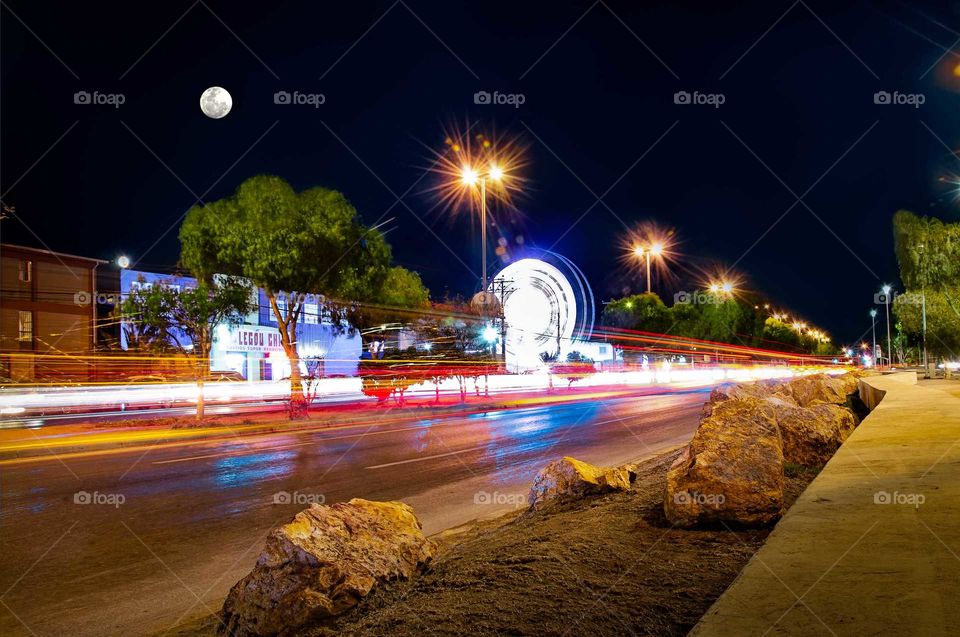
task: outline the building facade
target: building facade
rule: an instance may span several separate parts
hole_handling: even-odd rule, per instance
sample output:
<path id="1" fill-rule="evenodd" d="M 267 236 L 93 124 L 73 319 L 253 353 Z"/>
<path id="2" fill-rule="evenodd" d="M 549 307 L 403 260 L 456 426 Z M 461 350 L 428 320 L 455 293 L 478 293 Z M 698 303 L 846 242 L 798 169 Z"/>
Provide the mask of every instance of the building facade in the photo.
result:
<path id="1" fill-rule="evenodd" d="M 0 382 L 28 382 L 61 378 L 85 378 L 89 376 L 89 362 L 81 358 L 97 350 L 97 305 L 94 301 L 97 291 L 98 270 L 106 261 L 22 246 L 0 244 Z"/>
<path id="2" fill-rule="evenodd" d="M 210 370 L 217 372 L 233 372 L 250 381 L 277 380 L 290 377 L 291 367 L 282 345 L 277 324 L 265 292 L 250 285 L 253 310 L 240 318 L 240 324 L 220 324 L 215 330 L 210 356 Z M 319 304 L 306 302 L 299 318 L 296 333 L 301 372 L 305 374 L 312 372 L 325 377 L 348 377 L 357 375 L 362 346 L 361 335 L 344 324 L 338 330 L 323 313 Z M 120 297 L 124 298 L 137 289 L 145 286 L 160 285 L 182 289 L 194 286 L 196 282 L 194 278 L 132 270 L 121 270 L 120 275 Z M 129 348 L 125 328 L 120 337 L 122 349 Z M 180 342 L 190 343 L 185 336 L 179 335 Z"/>

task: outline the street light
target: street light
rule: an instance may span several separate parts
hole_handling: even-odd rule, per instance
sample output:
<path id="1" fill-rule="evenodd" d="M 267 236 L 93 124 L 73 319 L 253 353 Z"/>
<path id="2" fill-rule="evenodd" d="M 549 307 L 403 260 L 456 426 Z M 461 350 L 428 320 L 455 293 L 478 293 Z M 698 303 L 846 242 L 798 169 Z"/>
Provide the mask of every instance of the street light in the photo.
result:
<path id="1" fill-rule="evenodd" d="M 890 322 L 889 309 L 890 294 L 892 289 L 890 285 L 883 285 L 882 290 L 886 312 L 887 336 L 887 362 L 888 368 L 892 363 L 892 356 Z"/>
<path id="2" fill-rule="evenodd" d="M 633 251 L 636 256 L 641 257 L 645 256 L 646 262 L 646 271 L 647 293 L 651 293 L 651 256 L 659 257 L 663 254 L 664 248 L 663 244 L 659 242 L 654 242 L 647 249 L 640 245 L 635 246 Z"/>
<path id="3" fill-rule="evenodd" d="M 498 182 L 504 178 L 504 169 L 492 162 L 488 167 L 486 173 L 480 173 L 474 168 L 469 165 L 463 166 L 461 170 L 461 183 L 466 186 L 473 187 L 479 182 L 480 190 L 481 232 L 482 280 L 481 291 L 486 292 L 487 288 L 487 245 L 486 234 L 487 230 L 486 215 L 486 191 L 487 179 Z"/>
<path id="4" fill-rule="evenodd" d="M 871 356 L 876 360 L 876 340 L 875 327 L 877 311 L 875 308 L 870 310 L 870 314 L 872 322 L 872 338 L 873 348 L 871 352 Z"/>

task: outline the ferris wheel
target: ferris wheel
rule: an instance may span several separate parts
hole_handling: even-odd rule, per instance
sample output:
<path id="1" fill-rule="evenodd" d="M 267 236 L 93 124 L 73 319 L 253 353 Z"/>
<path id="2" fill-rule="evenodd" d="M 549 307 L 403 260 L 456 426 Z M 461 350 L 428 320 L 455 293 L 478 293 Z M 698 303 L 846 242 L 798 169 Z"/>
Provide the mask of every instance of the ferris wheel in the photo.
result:
<path id="1" fill-rule="evenodd" d="M 568 259 L 554 252 L 542 251 L 543 258 L 524 258 L 510 263 L 493 278 L 488 291 L 499 299 L 506 328 L 505 346 L 507 367 L 514 371 L 534 370 L 541 365 L 541 355 L 559 357 L 572 349 L 571 343 L 588 339 L 592 333 L 595 309 L 592 291 L 582 272 Z"/>

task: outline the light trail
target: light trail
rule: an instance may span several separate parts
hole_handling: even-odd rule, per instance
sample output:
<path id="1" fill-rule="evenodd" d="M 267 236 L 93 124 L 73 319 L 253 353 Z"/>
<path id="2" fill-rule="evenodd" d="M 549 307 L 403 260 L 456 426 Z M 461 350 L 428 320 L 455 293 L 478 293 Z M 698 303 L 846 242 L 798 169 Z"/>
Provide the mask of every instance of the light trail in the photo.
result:
<path id="1" fill-rule="evenodd" d="M 525 401 L 564 400 L 563 395 L 543 396 L 549 392 L 567 388 L 575 382 L 578 389 L 597 388 L 631 388 L 662 386 L 681 389 L 703 387 L 727 381 L 739 382 L 773 378 L 782 378 L 817 372 L 839 373 L 845 369 L 834 366 L 740 366 L 706 367 L 661 363 L 645 369 L 618 371 L 551 373 L 544 371 L 528 374 L 485 373 L 483 368 L 460 370 L 458 375 L 447 376 L 435 369 L 384 369 L 384 375 L 402 375 L 403 400 L 446 398 L 448 403 L 464 396 L 494 396 L 526 392 L 531 396 L 515 399 L 520 403 Z M 144 385 L 99 385 L 91 387 L 35 387 L 28 389 L 9 387 L 0 390 L 0 426 L 20 426 L 34 419 L 78 412 L 88 414 L 126 412 L 130 410 L 193 405 L 199 397 L 198 387 L 191 383 Z M 289 398 L 289 381 L 205 383 L 203 390 L 204 400 L 212 405 L 239 406 L 249 403 L 280 403 Z M 317 382 L 315 405 L 374 402 L 364 391 L 364 378 L 323 378 Z M 606 394 L 598 392 L 597 399 Z"/>

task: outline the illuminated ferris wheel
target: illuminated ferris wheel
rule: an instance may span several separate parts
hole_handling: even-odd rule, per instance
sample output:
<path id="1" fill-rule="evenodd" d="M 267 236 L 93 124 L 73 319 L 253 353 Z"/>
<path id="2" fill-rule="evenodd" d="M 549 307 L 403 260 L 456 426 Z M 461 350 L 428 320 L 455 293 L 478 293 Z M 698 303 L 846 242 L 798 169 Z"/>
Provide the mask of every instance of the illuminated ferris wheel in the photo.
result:
<path id="1" fill-rule="evenodd" d="M 582 272 L 568 259 L 553 252 L 543 251 L 543 258 L 524 258 L 509 264 L 495 276 L 488 290 L 500 300 L 506 327 L 506 364 L 513 372 L 535 369 L 541 365 L 541 355 L 560 357 L 573 349 L 572 343 L 588 339 L 592 333 L 595 309 L 592 291 Z"/>

